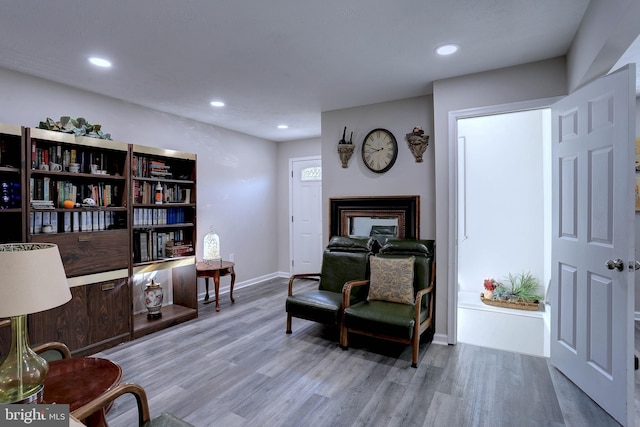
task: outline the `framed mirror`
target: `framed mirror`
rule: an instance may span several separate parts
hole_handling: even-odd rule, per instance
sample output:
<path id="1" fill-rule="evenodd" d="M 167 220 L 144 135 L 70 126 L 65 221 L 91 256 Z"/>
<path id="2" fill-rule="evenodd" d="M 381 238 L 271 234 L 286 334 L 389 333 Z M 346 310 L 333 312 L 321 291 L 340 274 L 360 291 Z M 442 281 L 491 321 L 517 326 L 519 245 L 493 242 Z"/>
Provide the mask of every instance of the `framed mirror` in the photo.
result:
<path id="1" fill-rule="evenodd" d="M 338 235 L 345 236 L 369 236 L 374 237 L 382 244 L 389 238 L 419 238 L 419 196 L 385 196 L 381 197 L 362 197 L 330 198 L 330 236 Z"/>

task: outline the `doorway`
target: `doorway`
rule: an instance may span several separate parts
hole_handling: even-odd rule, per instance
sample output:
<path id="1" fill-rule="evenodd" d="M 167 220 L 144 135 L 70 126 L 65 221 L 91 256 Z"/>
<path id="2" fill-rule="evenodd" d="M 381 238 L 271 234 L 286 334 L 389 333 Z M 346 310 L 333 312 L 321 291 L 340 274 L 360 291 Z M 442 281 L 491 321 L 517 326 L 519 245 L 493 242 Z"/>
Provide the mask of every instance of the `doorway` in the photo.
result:
<path id="1" fill-rule="evenodd" d="M 322 169 L 320 156 L 310 156 L 308 157 L 294 158 L 290 159 L 290 215 L 291 219 L 290 234 L 290 246 L 291 274 L 320 272 L 323 248 L 322 229 Z"/>
<path id="2" fill-rule="evenodd" d="M 551 180 L 550 155 L 550 110 L 546 108 L 533 108 L 524 110 L 485 114 L 457 118 L 457 227 L 456 252 L 458 295 L 458 340 L 469 344 L 539 356 L 549 356 L 549 329 L 548 314 L 543 311 L 534 313 L 500 309 L 484 305 L 479 298 L 486 277 L 503 283 L 509 275 L 529 273 L 538 280 L 540 294 L 545 295 L 550 280 Z M 478 324 L 502 325 L 479 331 Z"/>

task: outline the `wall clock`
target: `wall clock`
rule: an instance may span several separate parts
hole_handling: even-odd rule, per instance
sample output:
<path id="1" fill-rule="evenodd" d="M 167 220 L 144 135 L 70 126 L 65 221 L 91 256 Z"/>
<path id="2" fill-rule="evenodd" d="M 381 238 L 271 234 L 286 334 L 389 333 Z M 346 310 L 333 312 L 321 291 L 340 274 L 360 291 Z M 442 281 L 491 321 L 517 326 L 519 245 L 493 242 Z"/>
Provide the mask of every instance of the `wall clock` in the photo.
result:
<path id="1" fill-rule="evenodd" d="M 362 145 L 362 158 L 367 168 L 376 173 L 383 173 L 389 170 L 394 164 L 397 158 L 398 148 L 397 142 L 393 134 L 389 130 L 378 128 L 369 132 L 365 138 Z"/>

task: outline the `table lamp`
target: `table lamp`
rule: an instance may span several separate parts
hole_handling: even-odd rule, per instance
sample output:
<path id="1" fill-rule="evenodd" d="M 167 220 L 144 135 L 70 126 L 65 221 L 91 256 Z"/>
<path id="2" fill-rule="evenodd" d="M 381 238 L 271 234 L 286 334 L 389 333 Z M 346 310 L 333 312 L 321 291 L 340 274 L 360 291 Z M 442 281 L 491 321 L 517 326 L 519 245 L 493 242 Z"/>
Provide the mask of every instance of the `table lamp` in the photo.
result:
<path id="1" fill-rule="evenodd" d="M 48 369 L 48 363 L 28 346 L 27 315 L 60 306 L 71 299 L 71 293 L 57 245 L 45 243 L 12 243 L 0 245 L 0 318 L 10 317 L 11 325 L 11 339 L 10 350 L 0 364 L 0 404 L 27 402 L 37 402 L 42 395 L 43 385 Z"/>

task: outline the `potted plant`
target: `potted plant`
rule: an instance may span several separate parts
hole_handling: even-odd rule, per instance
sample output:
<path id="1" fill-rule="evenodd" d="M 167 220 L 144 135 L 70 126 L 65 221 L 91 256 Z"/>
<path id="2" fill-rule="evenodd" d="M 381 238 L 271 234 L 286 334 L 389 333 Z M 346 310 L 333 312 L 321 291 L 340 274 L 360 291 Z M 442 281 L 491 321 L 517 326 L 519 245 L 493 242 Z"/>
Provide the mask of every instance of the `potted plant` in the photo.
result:
<path id="1" fill-rule="evenodd" d="M 536 278 L 529 272 L 523 272 L 519 274 L 513 274 L 509 273 L 508 276 L 503 283 L 498 283 L 495 293 L 501 298 L 504 297 L 508 300 L 518 302 L 536 302 L 540 301 L 544 298 L 536 292 L 538 292 L 539 284 Z"/>

